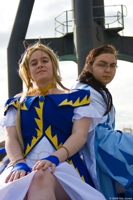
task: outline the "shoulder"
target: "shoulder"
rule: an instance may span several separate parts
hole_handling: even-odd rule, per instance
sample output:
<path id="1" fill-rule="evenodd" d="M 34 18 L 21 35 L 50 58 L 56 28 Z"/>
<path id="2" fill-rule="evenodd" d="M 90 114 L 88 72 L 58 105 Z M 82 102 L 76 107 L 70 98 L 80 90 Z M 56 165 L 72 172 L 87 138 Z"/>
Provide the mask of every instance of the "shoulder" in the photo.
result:
<path id="1" fill-rule="evenodd" d="M 20 97 L 24 94 L 23 93 L 19 93 L 15 95 L 14 98 L 19 97 Z"/>
<path id="2" fill-rule="evenodd" d="M 22 95 L 22 93 L 18 93 L 20 94 L 16 94 L 15 96 L 11 97 L 6 100 L 5 105 L 13 104 L 13 102 L 19 101 Z"/>
<path id="3" fill-rule="evenodd" d="M 19 100 L 19 97 L 12 97 L 6 100 L 8 101 L 5 102 L 4 109 L 4 115 L 6 115 L 7 110 L 12 107 L 16 108 L 16 106 L 15 106 L 17 101 Z"/>
<path id="4" fill-rule="evenodd" d="M 71 90 L 66 92 L 66 91 L 62 93 L 58 94 L 60 93 L 52 94 L 47 96 L 47 99 L 52 99 L 55 103 L 56 105 L 60 106 L 64 106 L 68 105 L 66 106 L 77 107 L 82 106 L 90 104 L 90 94 L 89 90 L 87 91 L 88 90 L 77 89 L 73 89 Z"/>
<path id="5" fill-rule="evenodd" d="M 90 86 L 87 84 L 79 83 L 81 82 L 77 81 L 76 82 L 72 87 L 73 90 L 75 88 L 80 89 L 90 89 Z"/>
<path id="6" fill-rule="evenodd" d="M 94 96 L 97 95 L 95 96 L 100 95 L 101 96 L 94 88 L 87 84 L 80 83 L 78 80 L 73 87 L 72 89 L 76 89 L 85 90 L 89 90 L 91 95 L 92 96 Z"/>
<path id="7" fill-rule="evenodd" d="M 56 88 L 53 90 L 53 94 L 62 94 L 69 93 L 69 90 L 63 90 Z"/>

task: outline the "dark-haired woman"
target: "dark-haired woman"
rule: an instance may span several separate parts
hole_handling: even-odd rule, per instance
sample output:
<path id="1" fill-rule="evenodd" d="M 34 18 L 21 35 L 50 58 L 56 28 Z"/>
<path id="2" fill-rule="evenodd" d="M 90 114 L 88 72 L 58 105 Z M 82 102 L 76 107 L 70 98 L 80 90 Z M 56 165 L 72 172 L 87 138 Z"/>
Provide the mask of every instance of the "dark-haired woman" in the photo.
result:
<path id="1" fill-rule="evenodd" d="M 79 77 L 79 80 L 73 88 L 85 89 L 90 91 L 91 103 L 104 118 L 102 123 L 99 123 L 95 130 L 95 138 L 93 133 L 90 140 L 91 134 L 89 134 L 87 142 L 82 151 L 85 161 L 89 171 L 92 172 L 91 174 L 94 181 L 97 189 L 103 193 L 107 199 L 112 199 L 118 197 L 126 191 L 132 186 L 133 182 L 133 153 L 132 149 L 133 145 L 133 135 L 129 133 L 123 133 L 120 131 L 114 130 L 115 126 L 115 109 L 113 103 L 112 96 L 107 87 L 107 86 L 113 79 L 116 73 L 117 69 L 117 52 L 115 48 L 111 45 L 105 45 L 92 49 L 86 58 L 85 66 Z M 92 151 L 94 156 L 90 158 L 90 153 L 92 156 Z M 94 146 L 92 145 L 94 140 Z"/>

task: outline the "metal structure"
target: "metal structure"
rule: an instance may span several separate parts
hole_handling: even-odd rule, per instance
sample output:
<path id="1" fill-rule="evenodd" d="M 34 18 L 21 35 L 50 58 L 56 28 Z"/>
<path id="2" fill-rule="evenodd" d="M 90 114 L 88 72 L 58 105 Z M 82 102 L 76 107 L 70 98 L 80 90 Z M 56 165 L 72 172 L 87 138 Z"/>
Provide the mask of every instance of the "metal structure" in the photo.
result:
<path id="1" fill-rule="evenodd" d="M 57 52 L 61 60 L 72 60 L 78 63 L 78 73 L 80 73 L 84 65 L 85 60 L 86 56 L 91 49 L 100 45 L 106 44 L 110 44 L 114 45 L 119 52 L 119 59 L 122 60 L 133 62 L 133 53 L 132 49 L 133 43 L 133 37 L 126 37 L 119 35 L 119 31 L 122 31 L 124 28 L 124 16 L 126 16 L 126 7 L 122 5 L 113 6 L 113 10 L 110 6 L 104 6 L 104 0 L 72 0 L 72 10 L 64 12 L 55 18 L 55 33 L 60 35 L 60 37 L 50 38 L 42 38 L 43 41 L 50 46 L 53 50 Z M 30 18 L 34 4 L 35 0 L 20 0 L 20 1 L 16 17 L 12 31 L 7 51 L 8 63 L 8 87 L 9 91 L 8 96 L 10 97 L 23 90 L 22 83 L 20 79 L 17 75 L 18 61 L 21 55 L 24 51 L 23 42 L 25 38 L 29 23 Z M 35 38 L 33 39 L 29 39 L 27 43 L 32 43 L 39 38 Z M 107 13 L 105 9 L 110 9 Z M 66 16 L 63 19 L 62 15 Z M 105 14 L 110 13 L 110 15 Z"/>
<path id="2" fill-rule="evenodd" d="M 127 15 L 127 9 L 125 5 L 110 5 L 106 6 L 102 5 L 104 6 L 93 6 L 93 19 L 98 25 L 103 27 L 103 29 L 109 32 L 116 33 L 124 29 L 124 17 L 128 16 Z M 68 10 L 64 11 L 55 18 L 55 37 L 60 36 L 60 37 L 72 32 L 73 32 L 74 24 L 74 10 Z M 103 13 L 98 14 L 99 10 L 103 11 L 101 12 Z"/>

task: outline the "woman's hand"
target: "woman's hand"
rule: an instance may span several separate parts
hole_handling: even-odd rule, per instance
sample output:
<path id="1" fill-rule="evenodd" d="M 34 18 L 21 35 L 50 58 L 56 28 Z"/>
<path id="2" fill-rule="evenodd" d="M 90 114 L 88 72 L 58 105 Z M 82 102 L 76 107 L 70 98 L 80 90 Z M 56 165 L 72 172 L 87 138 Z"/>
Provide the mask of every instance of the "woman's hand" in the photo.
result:
<path id="1" fill-rule="evenodd" d="M 31 172 L 27 172 L 24 170 L 16 170 L 18 171 L 11 172 L 7 177 L 5 180 L 5 183 L 11 182 L 15 180 L 19 179 L 25 176 Z"/>
<path id="2" fill-rule="evenodd" d="M 50 161 L 48 160 L 41 160 L 37 162 L 34 166 L 32 170 L 35 171 L 33 170 L 38 170 L 42 169 L 44 171 L 50 167 L 51 169 L 51 171 L 53 174 L 56 168 L 56 165 Z"/>
<path id="3" fill-rule="evenodd" d="M 23 177 L 31 172 L 31 168 L 29 168 L 29 167 L 26 163 L 22 162 L 20 163 L 14 164 L 16 165 L 12 168 L 11 172 L 7 177 L 5 181 L 7 184 L 7 182 L 11 182 L 18 179 Z"/>

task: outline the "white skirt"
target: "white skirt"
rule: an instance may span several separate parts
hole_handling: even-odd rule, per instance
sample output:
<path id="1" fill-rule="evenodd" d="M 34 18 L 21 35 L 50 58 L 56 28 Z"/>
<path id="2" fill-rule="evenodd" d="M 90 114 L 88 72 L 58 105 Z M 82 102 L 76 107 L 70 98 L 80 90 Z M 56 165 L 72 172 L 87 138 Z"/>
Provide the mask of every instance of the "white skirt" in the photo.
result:
<path id="1" fill-rule="evenodd" d="M 71 199 L 74 200 L 105 200 L 104 196 L 98 191 L 93 188 L 86 183 L 81 180 L 81 178 L 77 172 L 74 167 L 66 162 L 63 162 L 58 165 L 54 173 L 55 176 Z M 10 199 L 17 200 L 23 200 L 26 194 L 34 176 L 37 171 L 34 171 L 24 177 L 9 183 L 4 183 L 6 177 L 10 172 L 12 168 L 10 167 L 6 169 L 5 169 L 3 173 L 0 176 L 0 199 L 3 200 L 12 200 Z M 33 167 L 36 161 L 49 155 L 53 153 L 55 150 L 48 140 L 44 137 L 39 143 L 40 144 L 36 145 L 26 158 L 26 163 L 30 166 L 28 167 Z M 42 148 L 43 146 L 43 150 L 42 152 Z"/>

